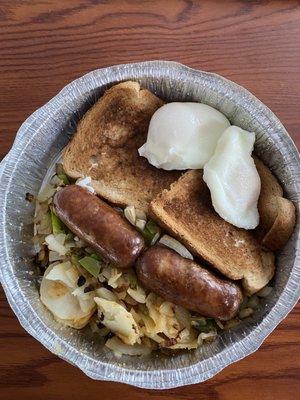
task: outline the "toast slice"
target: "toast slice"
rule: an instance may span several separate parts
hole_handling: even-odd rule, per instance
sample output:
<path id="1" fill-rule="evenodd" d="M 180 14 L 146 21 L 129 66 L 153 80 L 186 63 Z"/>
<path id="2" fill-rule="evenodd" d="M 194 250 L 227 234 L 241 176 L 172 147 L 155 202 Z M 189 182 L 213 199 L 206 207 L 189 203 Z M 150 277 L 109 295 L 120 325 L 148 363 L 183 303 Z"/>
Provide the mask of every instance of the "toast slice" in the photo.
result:
<path id="1" fill-rule="evenodd" d="M 257 292 L 269 282 L 274 273 L 274 254 L 264 250 L 256 238 L 253 231 L 249 231 L 235 227 L 224 220 L 216 213 L 212 205 L 210 192 L 202 177 L 202 171 L 194 170 L 185 173 L 172 185 L 169 190 L 165 190 L 152 201 L 149 208 L 151 217 L 179 240 L 195 255 L 205 260 L 227 277 L 236 280 L 241 280 L 245 289 L 249 294 Z"/>
<path id="2" fill-rule="evenodd" d="M 281 249 L 286 244 L 294 229 L 296 217 L 295 216 L 295 206 L 291 201 L 283 197 L 283 190 L 276 178 L 268 168 L 259 159 L 255 158 L 255 164 L 261 179 L 261 192 L 258 203 L 258 208 L 260 216 L 260 224 L 257 230 L 257 232 L 262 241 L 263 245 L 273 251 Z"/>
<path id="3" fill-rule="evenodd" d="M 163 105 L 163 101 L 147 90 L 141 89 L 139 83 L 128 81 L 116 85 L 109 89 L 84 116 L 78 125 L 76 133 L 64 151 L 63 160 L 64 169 L 69 176 L 76 179 L 89 175 L 92 179 L 92 185 L 98 194 L 112 203 L 124 206 L 131 205 L 146 212 L 151 199 L 179 177 L 180 171 L 165 171 L 152 167 L 145 158 L 139 156 L 138 149 L 146 141 L 149 122 L 154 112 Z"/>

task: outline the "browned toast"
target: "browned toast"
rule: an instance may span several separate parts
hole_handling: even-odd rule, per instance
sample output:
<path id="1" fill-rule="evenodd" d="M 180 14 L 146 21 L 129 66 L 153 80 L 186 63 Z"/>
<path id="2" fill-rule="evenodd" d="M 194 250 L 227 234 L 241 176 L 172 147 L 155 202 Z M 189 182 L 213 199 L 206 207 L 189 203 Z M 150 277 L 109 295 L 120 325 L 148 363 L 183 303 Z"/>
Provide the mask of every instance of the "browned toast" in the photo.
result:
<path id="1" fill-rule="evenodd" d="M 132 205 L 146 212 L 151 199 L 178 178 L 180 174 L 178 171 L 165 171 L 151 166 L 145 158 L 139 156 L 138 149 L 146 141 L 149 122 L 154 112 L 163 105 L 163 101 L 147 90 L 141 89 L 139 83 L 128 81 L 116 85 L 107 91 L 100 99 L 85 115 L 78 125 L 76 133 L 64 151 L 63 163 L 66 173 L 74 179 L 89 175 L 92 179 L 92 185 L 98 194 L 109 201 L 123 206 Z"/>
<path id="2" fill-rule="evenodd" d="M 255 293 L 267 284 L 274 274 L 274 256 L 272 252 L 265 251 L 256 238 L 253 232 L 238 228 L 226 222 L 214 211 L 209 190 L 202 178 L 202 171 L 194 170 L 185 173 L 174 183 L 155 198 L 151 203 L 149 208 L 151 216 L 161 225 L 183 243 L 195 255 L 200 257 L 208 262 L 226 276 L 234 280 L 242 279 L 243 285 L 248 293 Z"/>
<path id="3" fill-rule="evenodd" d="M 283 197 L 283 190 L 276 178 L 269 169 L 264 165 L 262 161 L 255 159 L 255 163 L 261 180 L 261 192 L 258 203 L 258 208 L 260 216 L 260 224 L 257 230 L 258 235 L 261 237 L 263 245 L 268 248 L 274 251 L 283 247 L 287 242 L 293 231 L 295 223 L 295 206 L 291 201 Z"/>

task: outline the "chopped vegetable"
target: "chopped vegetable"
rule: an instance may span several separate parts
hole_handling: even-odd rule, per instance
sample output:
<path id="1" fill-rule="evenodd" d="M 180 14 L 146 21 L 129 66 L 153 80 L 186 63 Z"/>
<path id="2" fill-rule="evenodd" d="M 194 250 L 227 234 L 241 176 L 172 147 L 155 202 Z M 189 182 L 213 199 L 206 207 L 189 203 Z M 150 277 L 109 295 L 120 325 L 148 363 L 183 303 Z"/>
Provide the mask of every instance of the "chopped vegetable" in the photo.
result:
<path id="1" fill-rule="evenodd" d="M 233 328 L 239 325 L 240 321 L 238 318 L 233 318 L 235 319 L 232 319 L 226 322 L 225 323 L 224 329 L 228 330 Z"/>
<path id="2" fill-rule="evenodd" d="M 192 255 L 187 249 L 187 248 L 178 241 L 170 236 L 165 234 L 158 242 L 170 248 L 175 251 L 183 257 L 186 258 L 193 260 L 193 256 Z"/>
<path id="3" fill-rule="evenodd" d="M 45 237 L 45 241 L 48 246 L 49 250 L 51 250 L 56 252 L 60 255 L 64 255 L 66 254 L 68 249 L 63 245 L 64 243 L 63 234 L 59 234 L 55 235 L 53 234 L 51 234 Z"/>
<path id="4" fill-rule="evenodd" d="M 216 331 L 210 331 L 208 332 L 204 332 L 200 333 L 199 337 L 203 340 L 206 341 L 211 341 L 215 339 L 217 335 Z"/>
<path id="5" fill-rule="evenodd" d="M 160 232 L 160 228 L 158 227 L 154 221 L 150 220 L 149 220 L 146 225 L 146 228 L 150 233 L 154 235 L 159 232 Z"/>
<path id="6" fill-rule="evenodd" d="M 144 230 L 146 225 L 146 221 L 141 219 L 137 219 L 135 224 L 136 228 L 138 228 L 139 231 L 143 233 Z"/>
<path id="7" fill-rule="evenodd" d="M 133 206 L 127 206 L 124 210 L 124 215 L 127 220 L 133 225 L 135 225 L 136 221 L 136 216 L 135 207 Z"/>
<path id="8" fill-rule="evenodd" d="M 270 295 L 273 289 L 269 286 L 265 286 L 265 287 L 260 290 L 260 291 L 255 294 L 258 296 L 264 298 Z"/>
<path id="9" fill-rule="evenodd" d="M 238 315 L 240 319 L 244 319 L 251 316 L 254 312 L 254 310 L 252 308 L 248 307 L 243 309 L 239 312 L 239 314 Z"/>
<path id="10" fill-rule="evenodd" d="M 101 322 L 121 339 L 125 344 L 133 345 L 140 342 L 140 332 L 138 326 L 130 313 L 121 305 L 115 302 L 106 300 L 98 297 L 93 298 L 98 306 L 99 313 L 103 314 L 104 318 Z"/>
<path id="11" fill-rule="evenodd" d="M 76 271 L 75 267 L 72 267 L 70 261 L 55 265 L 50 265 L 47 269 L 41 283 L 40 292 L 41 296 L 41 300 L 46 307 L 50 310 L 58 321 L 66 325 L 79 329 L 83 328 L 88 323 L 94 312 L 96 305 L 92 298 L 84 303 L 77 296 L 73 296 L 72 292 L 76 286 L 76 280 L 74 280 L 77 271 Z M 81 303 L 84 304 L 84 309 L 81 308 Z"/>
<path id="12" fill-rule="evenodd" d="M 153 246 L 158 240 L 160 236 L 160 232 L 159 232 L 155 234 L 152 239 L 150 245 Z"/>
<path id="13" fill-rule="evenodd" d="M 106 288 L 102 287 L 101 288 L 97 288 L 95 291 L 98 297 L 103 298 L 106 300 L 113 301 L 117 302 L 118 300 L 117 296 L 111 291 Z"/>
<path id="14" fill-rule="evenodd" d="M 53 234 L 65 233 L 64 232 L 64 225 L 61 220 L 57 217 L 55 213 L 51 210 L 51 216 L 52 230 Z"/>
<path id="15" fill-rule="evenodd" d="M 222 322 L 218 320 L 215 320 L 215 322 L 222 331 L 224 328 L 224 326 Z"/>
<path id="16" fill-rule="evenodd" d="M 145 212 L 139 209 L 134 208 L 136 209 L 135 210 L 136 218 L 147 221 L 147 217 Z"/>
<path id="17" fill-rule="evenodd" d="M 101 261 L 101 258 L 99 254 L 93 253 L 89 255 L 91 256 L 90 257 L 96 260 Z"/>
<path id="18" fill-rule="evenodd" d="M 51 233 L 52 231 L 51 220 L 51 216 L 49 212 L 44 213 L 46 214 L 41 215 L 41 217 L 37 224 L 37 232 L 40 234 L 44 234 L 46 235 Z"/>
<path id="19" fill-rule="evenodd" d="M 135 274 L 130 274 L 129 277 L 129 282 L 130 286 L 132 289 L 136 289 L 137 285 L 137 278 Z"/>
<path id="20" fill-rule="evenodd" d="M 194 326 L 206 326 L 207 322 L 205 318 L 200 316 L 198 317 L 193 316 L 191 317 L 192 321 L 191 324 Z"/>
<path id="21" fill-rule="evenodd" d="M 141 286 L 137 286 L 136 289 L 133 289 L 129 287 L 127 290 L 127 292 L 136 302 L 141 303 L 145 303 L 146 301 L 146 294 L 142 287 Z"/>
<path id="22" fill-rule="evenodd" d="M 51 198 L 54 194 L 56 191 L 56 189 L 52 186 L 48 184 L 44 186 L 44 187 L 39 193 L 37 197 L 37 200 L 40 202 L 44 202 Z"/>
<path id="23" fill-rule="evenodd" d="M 101 266 L 98 260 L 95 259 L 89 256 L 87 256 L 79 260 L 80 265 L 84 268 L 92 275 L 97 278 L 100 272 Z"/>
<path id="24" fill-rule="evenodd" d="M 111 350 L 114 352 L 117 357 L 119 357 L 123 355 L 123 354 L 133 356 L 137 356 L 146 355 L 150 353 L 151 349 L 148 347 L 142 344 L 138 344 L 130 345 L 126 344 L 120 340 L 120 339 L 115 336 L 115 337 L 108 339 L 105 345 Z"/>
<path id="25" fill-rule="evenodd" d="M 61 163 L 57 163 L 56 166 L 56 174 L 59 175 L 65 174 L 64 167 L 63 169 L 63 164 Z"/>
<path id="26" fill-rule="evenodd" d="M 55 251 L 49 251 L 49 262 L 51 263 L 56 261 L 60 261 L 64 259 L 66 257 L 63 255 L 61 255 Z"/>
<path id="27" fill-rule="evenodd" d="M 113 268 L 112 271 L 111 276 L 108 280 L 108 285 L 112 287 L 113 288 L 117 288 L 118 286 L 118 280 L 122 275 L 121 271 L 120 273 L 116 268 Z"/>
<path id="28" fill-rule="evenodd" d="M 57 175 L 55 175 L 51 178 L 50 182 L 52 186 L 53 185 L 55 187 L 60 187 L 64 185 L 63 181 L 60 179 L 59 178 Z"/>
<path id="29" fill-rule="evenodd" d="M 76 266 L 79 267 L 80 265 L 78 256 L 74 254 L 72 254 L 71 257 L 71 263 Z"/>
<path id="30" fill-rule="evenodd" d="M 206 319 L 202 317 L 200 317 L 196 319 L 192 318 L 192 326 L 194 326 L 197 331 L 205 333 L 210 333 L 208 332 L 216 331 L 218 326 L 214 320 L 212 319 Z"/>
<path id="31" fill-rule="evenodd" d="M 58 174 L 58 178 L 66 185 L 70 184 L 70 182 L 66 174 Z"/>
<path id="32" fill-rule="evenodd" d="M 259 306 L 259 298 L 255 295 L 254 295 L 250 297 L 248 301 L 247 306 L 248 307 L 255 309 L 257 309 Z"/>
<path id="33" fill-rule="evenodd" d="M 147 245 L 153 245 L 158 239 L 160 235 L 160 228 L 151 220 L 147 222 L 143 230 L 141 230 L 141 234 L 142 233 Z"/>

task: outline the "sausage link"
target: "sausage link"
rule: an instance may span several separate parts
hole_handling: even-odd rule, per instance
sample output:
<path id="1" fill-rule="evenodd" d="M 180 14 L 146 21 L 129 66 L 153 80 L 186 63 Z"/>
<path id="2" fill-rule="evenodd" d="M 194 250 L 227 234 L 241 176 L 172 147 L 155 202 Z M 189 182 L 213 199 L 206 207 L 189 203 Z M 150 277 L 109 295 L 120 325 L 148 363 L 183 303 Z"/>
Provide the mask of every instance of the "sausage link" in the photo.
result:
<path id="1" fill-rule="evenodd" d="M 242 293 L 239 287 L 232 282 L 219 278 L 209 271 L 192 261 L 184 258 L 174 251 L 162 245 L 156 245 L 145 251 L 139 258 L 136 267 L 137 275 L 142 284 L 150 290 L 169 301 L 207 317 L 217 318 L 221 320 L 229 320 L 235 316 L 243 299 Z"/>
<path id="2" fill-rule="evenodd" d="M 73 233 L 83 240 L 110 261 L 120 268 L 126 268 L 132 266 L 140 253 L 144 247 L 144 241 L 141 235 L 113 208 L 85 189 L 77 185 L 69 185 L 57 192 L 53 200 L 54 210 L 57 215 Z"/>

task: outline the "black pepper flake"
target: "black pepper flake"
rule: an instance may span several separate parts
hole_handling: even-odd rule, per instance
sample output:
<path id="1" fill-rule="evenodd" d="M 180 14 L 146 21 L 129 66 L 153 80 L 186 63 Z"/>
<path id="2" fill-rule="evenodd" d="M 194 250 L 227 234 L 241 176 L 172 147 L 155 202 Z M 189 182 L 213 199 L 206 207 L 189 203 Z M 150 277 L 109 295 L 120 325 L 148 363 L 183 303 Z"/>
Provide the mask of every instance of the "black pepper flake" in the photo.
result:
<path id="1" fill-rule="evenodd" d="M 98 329 L 100 329 L 104 328 L 104 325 L 100 322 L 98 323 L 97 324 Z M 103 319 L 102 320 L 104 319 L 104 315 L 102 314 Z"/>
<path id="2" fill-rule="evenodd" d="M 105 339 L 110 339 L 114 337 L 114 334 L 111 332 L 109 332 L 105 337 L 107 338 Z"/>
<path id="3" fill-rule="evenodd" d="M 25 196 L 25 199 L 30 202 L 33 202 L 34 200 L 34 195 L 28 192 L 27 192 Z"/>
<path id="4" fill-rule="evenodd" d="M 103 321 L 104 319 L 104 315 L 102 312 L 99 316 L 100 321 Z"/>
<path id="5" fill-rule="evenodd" d="M 86 278 L 82 275 L 80 276 L 79 277 L 77 282 L 77 286 L 79 287 L 83 286 L 86 282 Z"/>
<path id="6" fill-rule="evenodd" d="M 90 285 L 84 288 L 84 293 L 86 293 L 90 292 L 94 290 L 92 286 Z"/>
<path id="7" fill-rule="evenodd" d="M 102 282 L 102 287 L 107 288 L 105 289 L 110 289 L 110 286 L 109 286 L 107 281 L 103 281 L 105 282 Z"/>

